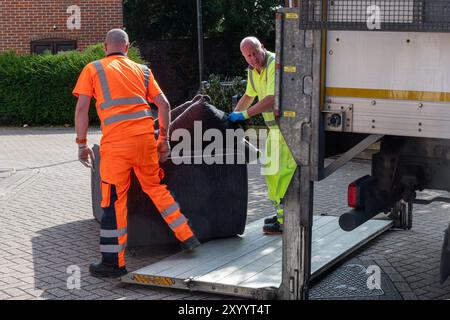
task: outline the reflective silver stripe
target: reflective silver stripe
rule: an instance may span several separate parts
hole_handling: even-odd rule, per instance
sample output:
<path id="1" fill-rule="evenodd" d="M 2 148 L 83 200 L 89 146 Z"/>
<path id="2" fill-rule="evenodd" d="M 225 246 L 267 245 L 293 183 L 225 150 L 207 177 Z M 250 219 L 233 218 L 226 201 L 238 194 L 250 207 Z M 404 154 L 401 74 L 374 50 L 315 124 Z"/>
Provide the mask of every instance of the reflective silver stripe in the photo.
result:
<path id="1" fill-rule="evenodd" d="M 100 83 L 102 88 L 104 99 L 105 101 L 109 101 L 111 100 L 111 96 L 106 76 L 105 71 L 100 61 L 96 60 L 98 61 L 94 61 L 93 63 L 97 71 Z"/>
<path id="2" fill-rule="evenodd" d="M 270 64 L 275 58 L 273 56 L 269 56 L 268 59 L 267 63 L 266 68 L 268 68 Z"/>
<path id="3" fill-rule="evenodd" d="M 100 252 L 103 253 L 118 253 L 122 251 L 126 248 L 126 243 L 125 243 L 121 245 L 100 245 Z"/>
<path id="4" fill-rule="evenodd" d="M 161 212 L 162 217 L 164 218 L 168 216 L 180 208 L 178 204 L 178 203 L 174 202 L 176 203 L 173 204 L 169 207 Z"/>
<path id="5" fill-rule="evenodd" d="M 178 227 L 184 223 L 188 221 L 185 217 L 186 216 L 182 216 L 180 217 L 173 222 L 169 224 L 169 227 L 173 230 Z"/>
<path id="6" fill-rule="evenodd" d="M 253 74 L 251 69 L 248 70 L 249 74 L 249 77 L 250 83 L 254 91 L 256 92 L 256 91 L 253 78 Z"/>
<path id="7" fill-rule="evenodd" d="M 141 65 L 142 70 L 144 74 L 144 82 L 146 90 L 148 91 L 149 80 L 150 76 L 150 72 L 147 66 L 145 65 Z"/>
<path id="8" fill-rule="evenodd" d="M 139 96 L 127 98 L 112 99 L 107 80 L 106 74 L 104 69 L 100 61 L 94 61 L 93 63 L 97 71 L 102 90 L 103 91 L 104 101 L 99 107 L 103 110 L 115 106 L 125 105 L 142 104 L 147 104 L 147 102 L 144 98 Z M 146 90 L 148 87 L 150 73 L 149 69 L 143 65 L 141 66 L 145 76 L 145 80 Z"/>
<path id="9" fill-rule="evenodd" d="M 146 100 L 141 97 L 132 97 L 130 98 L 120 98 L 112 100 L 106 101 L 100 105 L 100 106 L 102 110 L 115 106 L 124 105 L 143 104 L 147 104 Z"/>
<path id="10" fill-rule="evenodd" d="M 266 82 L 267 84 L 268 73 L 268 69 L 270 64 L 275 58 L 271 56 L 269 56 L 268 59 L 266 66 Z"/>
<path id="11" fill-rule="evenodd" d="M 265 67 L 266 71 L 265 78 L 267 84 L 268 71 L 268 68 L 271 62 L 275 60 L 276 59 L 272 56 L 269 56 L 268 54 L 267 62 Z M 254 91 L 256 92 L 255 86 L 254 83 L 252 69 L 248 68 L 249 76 L 250 83 Z"/>
<path id="12" fill-rule="evenodd" d="M 146 117 L 151 116 L 153 116 L 151 110 L 147 109 L 141 111 L 133 113 L 125 114 L 119 114 L 109 117 L 104 120 L 104 124 L 106 125 L 110 125 L 110 124 L 127 120 L 132 120 Z"/>
<path id="13" fill-rule="evenodd" d="M 268 126 L 273 126 L 277 125 L 276 121 L 274 120 L 270 121 L 265 121 L 265 124 Z"/>
<path id="14" fill-rule="evenodd" d="M 103 91 L 104 101 L 100 106 L 101 110 L 116 106 L 125 105 L 144 104 L 148 105 L 146 100 L 142 97 L 138 96 L 134 97 L 113 99 L 111 98 L 111 94 L 109 88 L 105 71 L 100 61 L 94 61 L 93 63 L 97 71 L 102 90 Z M 132 120 L 151 116 L 153 117 L 151 110 L 146 109 L 141 111 L 133 113 L 125 114 L 118 114 L 104 119 L 104 125 L 108 125 L 114 123 L 127 120 Z M 144 71 L 144 66 L 141 66 L 144 72 L 146 80 L 146 84 L 148 85 L 148 80 L 150 73 L 148 68 L 146 66 L 146 71 Z"/>
<path id="15" fill-rule="evenodd" d="M 122 236 L 126 234 L 127 232 L 127 228 L 121 228 L 123 229 L 107 230 L 103 230 L 105 229 L 100 230 L 100 236 L 106 238 L 113 238 Z"/>

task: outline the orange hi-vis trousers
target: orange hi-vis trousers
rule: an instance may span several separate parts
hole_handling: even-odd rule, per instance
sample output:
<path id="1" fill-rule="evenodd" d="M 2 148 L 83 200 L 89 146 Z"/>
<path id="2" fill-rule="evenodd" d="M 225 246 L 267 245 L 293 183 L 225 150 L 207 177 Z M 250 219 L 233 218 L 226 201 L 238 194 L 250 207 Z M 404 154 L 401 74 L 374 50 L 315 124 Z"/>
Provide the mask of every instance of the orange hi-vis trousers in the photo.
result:
<path id="1" fill-rule="evenodd" d="M 179 241 L 184 242 L 194 236 L 186 218 L 180 211 L 179 207 L 165 185 L 160 183 L 163 176 L 163 171 L 159 165 L 156 142 L 153 133 L 125 138 L 119 142 L 101 144 L 100 150 L 100 168 L 103 216 L 101 222 L 100 247 L 103 263 L 117 267 L 125 267 L 125 249 L 127 241 L 127 195 L 130 185 L 130 173 L 133 168 L 143 190 L 151 199 L 160 213 Z"/>

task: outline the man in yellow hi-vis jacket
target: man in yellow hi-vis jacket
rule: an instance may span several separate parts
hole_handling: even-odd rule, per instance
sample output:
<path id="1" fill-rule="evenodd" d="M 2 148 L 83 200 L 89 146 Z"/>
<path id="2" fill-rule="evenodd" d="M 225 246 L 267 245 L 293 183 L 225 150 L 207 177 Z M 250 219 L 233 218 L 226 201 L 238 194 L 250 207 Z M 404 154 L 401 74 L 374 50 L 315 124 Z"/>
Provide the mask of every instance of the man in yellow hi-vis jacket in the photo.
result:
<path id="1" fill-rule="evenodd" d="M 266 152 L 265 175 L 268 188 L 268 197 L 273 203 L 276 209 L 277 215 L 271 218 L 265 220 L 265 224 L 262 231 L 267 234 L 275 234 L 282 233 L 283 217 L 283 211 L 282 200 L 286 192 L 296 168 L 296 163 L 276 123 L 273 110 L 274 100 L 275 74 L 275 54 L 266 50 L 257 38 L 253 37 L 247 37 L 242 40 L 240 47 L 241 52 L 249 66 L 246 92 L 237 105 L 234 112 L 230 114 L 229 120 L 233 122 L 246 120 L 251 117 L 262 113 L 266 124 L 269 129 L 266 145 Z M 251 106 L 256 96 L 259 102 Z"/>

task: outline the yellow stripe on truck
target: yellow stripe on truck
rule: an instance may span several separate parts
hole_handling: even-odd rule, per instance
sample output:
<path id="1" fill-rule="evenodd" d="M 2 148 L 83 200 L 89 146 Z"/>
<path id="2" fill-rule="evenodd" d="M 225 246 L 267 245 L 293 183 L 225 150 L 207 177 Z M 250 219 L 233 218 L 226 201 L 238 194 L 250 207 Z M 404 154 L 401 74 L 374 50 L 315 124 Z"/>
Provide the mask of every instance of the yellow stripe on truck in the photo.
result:
<path id="1" fill-rule="evenodd" d="M 430 101 L 437 102 L 450 102 L 450 92 L 437 92 L 417 91 L 395 90 L 370 89 L 350 88 L 342 88 L 326 87 L 326 95 L 329 97 L 335 96 L 336 97 L 349 97 L 356 98 L 379 99 L 404 100 Z"/>

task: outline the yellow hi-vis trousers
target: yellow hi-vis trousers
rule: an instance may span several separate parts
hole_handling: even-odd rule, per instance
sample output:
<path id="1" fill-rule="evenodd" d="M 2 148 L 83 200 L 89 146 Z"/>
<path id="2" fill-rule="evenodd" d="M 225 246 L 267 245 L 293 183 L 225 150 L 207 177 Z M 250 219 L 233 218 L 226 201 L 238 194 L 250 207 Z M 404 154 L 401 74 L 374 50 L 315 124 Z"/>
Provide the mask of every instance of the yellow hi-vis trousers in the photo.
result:
<path id="1" fill-rule="evenodd" d="M 277 212 L 277 216 L 279 224 L 283 224 L 283 207 L 281 202 L 284 197 L 291 180 L 295 172 L 297 165 L 279 129 L 274 120 L 273 113 L 263 113 L 264 118 L 269 128 L 269 132 L 266 142 L 266 163 L 264 164 L 263 171 L 268 189 L 268 198 L 272 201 Z"/>

